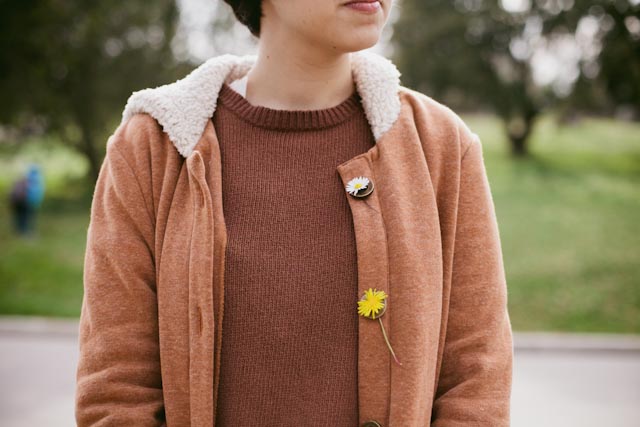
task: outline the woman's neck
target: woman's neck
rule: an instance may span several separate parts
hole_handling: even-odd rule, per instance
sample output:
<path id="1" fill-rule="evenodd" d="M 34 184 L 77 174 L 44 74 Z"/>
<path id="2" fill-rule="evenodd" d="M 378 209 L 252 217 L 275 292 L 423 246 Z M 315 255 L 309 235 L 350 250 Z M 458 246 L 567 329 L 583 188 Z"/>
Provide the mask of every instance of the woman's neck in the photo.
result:
<path id="1" fill-rule="evenodd" d="M 329 108 L 339 104 L 353 94 L 356 89 L 351 70 L 351 58 L 349 53 L 328 55 L 307 47 L 307 52 L 299 53 L 305 47 L 286 49 L 272 49 L 261 43 L 256 61 L 247 75 L 245 98 L 252 104 L 282 110 L 313 110 Z"/>

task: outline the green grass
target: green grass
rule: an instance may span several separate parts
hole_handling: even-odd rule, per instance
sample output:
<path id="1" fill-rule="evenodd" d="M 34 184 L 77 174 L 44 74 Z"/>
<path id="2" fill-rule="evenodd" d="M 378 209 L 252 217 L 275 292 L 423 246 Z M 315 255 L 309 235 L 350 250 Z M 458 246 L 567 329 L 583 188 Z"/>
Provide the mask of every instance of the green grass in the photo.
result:
<path id="1" fill-rule="evenodd" d="M 510 314 L 514 330 L 552 330 L 610 332 L 640 332 L 640 245 L 638 221 L 640 214 L 640 126 L 606 120 L 586 120 L 571 126 L 558 127 L 551 117 L 544 117 L 537 124 L 530 143 L 530 158 L 517 161 L 510 157 L 500 123 L 493 117 L 475 115 L 464 117 L 468 125 L 482 137 L 487 171 L 497 212 L 507 276 Z"/>
<path id="2" fill-rule="evenodd" d="M 487 170 L 498 217 L 507 277 L 510 314 L 514 330 L 545 330 L 640 333 L 640 224 L 640 125 L 604 120 L 591 119 L 566 126 L 557 126 L 550 115 L 537 122 L 530 144 L 531 157 L 516 161 L 510 157 L 500 122 L 490 115 L 462 115 L 470 127 L 481 136 Z M 82 293 L 82 268 L 91 191 L 79 180 L 87 167 L 81 158 L 52 144 L 33 144 L 18 150 L 0 150 L 0 197 L 5 200 L 9 180 L 25 160 L 39 159 L 44 162 L 50 190 L 39 219 L 39 239 L 34 241 L 18 239 L 10 234 L 6 208 L 0 214 L 0 313 L 79 316 Z"/>
<path id="3" fill-rule="evenodd" d="M 22 147 L 2 147 L 0 154 L 0 262 L 0 314 L 17 314 L 78 317 L 82 299 L 82 270 L 92 188 L 83 179 L 86 169 L 86 162 L 70 150 L 48 142 L 39 144 L 30 143 Z M 10 184 L 29 161 L 37 161 L 41 166 L 46 179 L 46 194 L 42 207 L 37 217 L 37 233 L 33 238 L 17 237 L 12 233 L 10 212 L 6 202 Z"/>

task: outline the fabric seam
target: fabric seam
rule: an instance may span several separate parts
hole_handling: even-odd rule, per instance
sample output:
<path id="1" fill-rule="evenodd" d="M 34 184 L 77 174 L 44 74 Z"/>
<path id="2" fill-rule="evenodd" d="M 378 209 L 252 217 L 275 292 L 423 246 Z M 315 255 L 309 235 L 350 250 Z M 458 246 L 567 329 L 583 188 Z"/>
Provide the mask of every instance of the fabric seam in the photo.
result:
<path id="1" fill-rule="evenodd" d="M 135 180 L 137 189 L 140 194 L 145 206 L 145 210 L 149 219 L 151 224 L 155 226 L 153 219 L 153 217 L 149 211 L 148 207 L 148 203 L 142 190 L 139 179 L 135 171 L 129 163 L 126 158 L 122 153 L 116 145 L 112 145 L 112 149 L 121 157 L 123 161 L 127 166 L 130 172 Z"/>

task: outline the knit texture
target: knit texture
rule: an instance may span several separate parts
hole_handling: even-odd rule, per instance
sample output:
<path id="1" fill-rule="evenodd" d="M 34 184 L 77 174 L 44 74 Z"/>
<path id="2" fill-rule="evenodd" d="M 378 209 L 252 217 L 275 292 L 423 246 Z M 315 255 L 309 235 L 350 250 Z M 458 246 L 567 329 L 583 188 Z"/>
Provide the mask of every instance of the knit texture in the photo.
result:
<path id="1" fill-rule="evenodd" d="M 358 316 L 358 396 L 359 426 L 373 419 L 383 427 L 429 427 L 478 426 L 509 427 L 513 358 L 513 340 L 507 303 L 507 289 L 498 225 L 483 157 L 483 147 L 479 139 L 453 111 L 428 96 L 402 86 L 397 88 L 402 107 L 394 125 L 369 149 L 336 167 L 344 186 L 356 176 L 372 177 L 375 190 L 364 199 L 341 193 L 349 204 L 357 241 L 358 289 L 362 293 L 371 286 L 389 293 L 388 308 L 380 319 L 403 366 L 394 364 L 378 322 Z M 83 272 L 84 295 L 79 324 L 79 353 L 76 384 L 75 415 L 77 427 L 120 426 L 153 427 L 212 427 L 219 382 L 223 329 L 224 261 L 227 238 L 223 208 L 222 166 L 218 136 L 221 132 L 214 124 L 210 112 L 194 146 L 180 144 L 191 139 L 174 139 L 153 114 L 136 112 L 110 135 L 92 201 Z M 174 89 L 158 104 L 143 104 L 160 117 L 154 106 L 170 106 L 168 118 L 191 117 L 192 111 L 209 111 L 219 92 L 208 93 L 208 86 Z M 309 204 L 322 195 L 317 186 L 303 187 L 295 182 L 290 186 Z M 337 318 L 335 304 L 329 312 L 317 309 L 315 328 Z M 337 353 L 331 337 L 335 330 L 326 330 L 327 345 L 319 349 L 327 360 Z M 289 263 L 314 266 L 304 250 Z M 389 97 L 377 98 L 364 89 L 363 99 L 375 99 L 374 106 L 389 102 Z M 279 425 L 268 412 L 259 425 Z M 321 390 L 337 386 L 328 379 L 315 388 Z M 255 192 L 253 179 L 241 189 L 245 192 Z M 176 96 L 193 102 L 185 105 L 173 102 Z M 183 129 L 181 121 L 173 123 L 174 129 Z M 190 97 L 195 94 L 206 96 L 206 100 Z M 290 233 L 289 223 L 280 232 Z M 318 233 L 314 246 L 324 238 Z M 252 212 L 251 219 L 264 213 Z M 311 337 L 317 330 L 304 331 Z"/>
<path id="2" fill-rule="evenodd" d="M 375 143 L 357 91 L 335 107 L 317 110 L 280 110 L 254 105 L 225 83 L 220 90 L 218 107 L 212 119 L 221 145 L 223 202 L 228 241 L 225 255 L 223 329 L 216 427 L 265 425 L 290 426 L 354 426 L 358 424 L 358 316 L 356 311 L 358 295 L 357 256 L 352 215 L 336 165 L 372 148 Z"/>

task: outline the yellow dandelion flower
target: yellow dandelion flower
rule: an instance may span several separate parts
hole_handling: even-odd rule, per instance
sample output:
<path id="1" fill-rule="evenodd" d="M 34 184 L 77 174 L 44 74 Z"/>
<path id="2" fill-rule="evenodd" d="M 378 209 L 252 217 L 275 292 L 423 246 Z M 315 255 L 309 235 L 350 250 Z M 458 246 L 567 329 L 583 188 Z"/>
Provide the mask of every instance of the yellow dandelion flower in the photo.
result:
<path id="1" fill-rule="evenodd" d="M 386 310 L 387 304 L 386 300 L 388 296 L 384 291 L 368 288 L 358 302 L 358 314 L 366 318 L 375 319 L 377 318 L 380 324 L 385 341 L 395 361 L 400 365 L 402 365 L 396 356 L 389 341 L 381 319 L 380 317 L 383 315 Z"/>
<path id="2" fill-rule="evenodd" d="M 364 299 L 358 301 L 358 313 L 363 316 L 375 319 L 377 314 L 386 307 L 385 301 L 387 294 L 383 291 L 373 290 L 370 288 L 365 292 Z"/>

